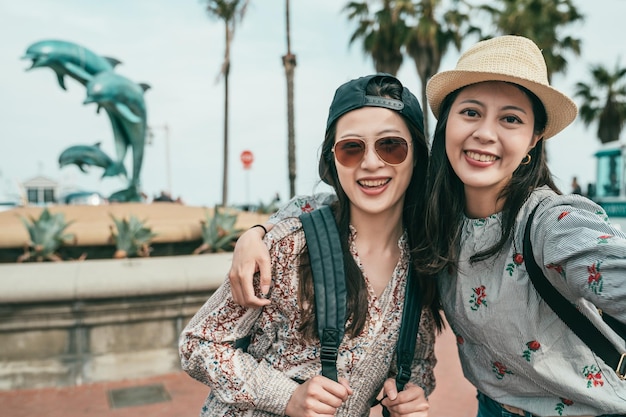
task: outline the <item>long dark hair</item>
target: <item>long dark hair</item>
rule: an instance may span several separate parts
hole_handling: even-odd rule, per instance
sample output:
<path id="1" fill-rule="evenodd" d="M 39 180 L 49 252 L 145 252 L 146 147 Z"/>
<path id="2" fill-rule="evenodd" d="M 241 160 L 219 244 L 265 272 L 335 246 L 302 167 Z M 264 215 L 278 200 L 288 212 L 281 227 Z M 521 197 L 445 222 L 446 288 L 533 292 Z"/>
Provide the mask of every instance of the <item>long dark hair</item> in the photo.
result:
<path id="1" fill-rule="evenodd" d="M 446 129 L 451 106 L 462 88 L 449 94 L 443 102 L 433 140 L 426 192 L 428 199 L 425 210 L 423 232 L 413 253 L 416 267 L 421 273 L 434 275 L 443 270 L 456 267 L 458 260 L 458 247 L 465 208 L 465 193 L 463 184 L 452 168 L 446 153 Z M 561 193 L 554 183 L 547 162 L 543 138 L 529 152 L 531 159 L 527 165 L 519 165 L 514 172 L 511 179 L 497 198 L 504 201 L 501 234 L 497 243 L 483 251 L 473 254 L 470 258 L 470 262 L 475 262 L 490 258 L 501 251 L 513 233 L 517 214 L 534 189 L 546 185 L 556 192 Z M 540 134 L 545 130 L 547 115 L 543 104 L 535 94 L 520 85 L 513 84 L 528 96 L 531 102 L 535 120 L 533 133 Z"/>
<path id="2" fill-rule="evenodd" d="M 350 232 L 350 202 L 339 181 L 332 149 L 336 134 L 336 121 L 327 130 L 318 166 L 320 178 L 334 188 L 338 201 L 331 206 L 336 218 L 342 245 L 347 287 L 347 316 L 349 323 L 345 333 L 351 337 L 355 337 L 363 331 L 368 315 L 367 289 L 361 271 L 351 255 L 348 245 Z M 421 222 L 428 162 L 428 145 L 423 132 L 408 119 L 403 117 L 411 134 L 413 149 L 413 173 L 404 198 L 403 215 L 403 226 L 407 230 L 409 247 L 414 247 Z M 307 338 L 311 339 L 317 336 L 312 278 L 307 253 L 302 253 L 301 258 L 301 276 L 299 290 L 299 300 L 302 310 L 302 316 L 300 329 Z M 367 95 L 391 98 L 401 100 L 403 89 L 395 78 L 382 76 L 373 78 L 368 85 L 366 91 Z M 439 305 L 434 281 L 428 280 L 421 284 L 424 306 L 433 308 L 438 326 L 440 326 Z"/>

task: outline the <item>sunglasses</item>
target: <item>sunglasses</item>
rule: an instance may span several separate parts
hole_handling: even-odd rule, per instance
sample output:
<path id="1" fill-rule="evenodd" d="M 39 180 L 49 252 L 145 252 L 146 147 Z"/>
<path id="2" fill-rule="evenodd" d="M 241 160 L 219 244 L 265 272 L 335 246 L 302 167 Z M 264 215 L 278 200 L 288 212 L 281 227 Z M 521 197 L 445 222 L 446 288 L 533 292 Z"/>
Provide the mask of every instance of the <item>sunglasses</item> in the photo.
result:
<path id="1" fill-rule="evenodd" d="M 385 137 L 376 140 L 374 143 L 374 149 L 378 157 L 384 162 L 389 165 L 398 165 L 405 161 L 408 154 L 408 149 L 409 145 L 406 139 L 399 137 Z M 346 139 L 339 141 L 334 145 L 332 150 L 338 162 L 345 167 L 350 168 L 359 164 L 363 159 L 366 153 L 367 145 L 364 140 L 353 138 L 355 139 Z"/>

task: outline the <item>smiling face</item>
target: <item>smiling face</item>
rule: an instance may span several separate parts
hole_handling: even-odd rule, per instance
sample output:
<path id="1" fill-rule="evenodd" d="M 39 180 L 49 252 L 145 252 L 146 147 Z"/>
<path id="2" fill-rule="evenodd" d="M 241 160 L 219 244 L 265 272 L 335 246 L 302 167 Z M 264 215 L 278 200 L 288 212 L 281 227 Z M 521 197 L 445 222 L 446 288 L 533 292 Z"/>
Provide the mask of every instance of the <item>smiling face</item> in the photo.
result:
<path id="1" fill-rule="evenodd" d="M 411 135 L 404 120 L 397 112 L 382 107 L 365 107 L 348 112 L 337 121 L 335 143 L 349 139 L 359 139 L 365 142 L 365 154 L 359 162 L 350 167 L 342 165 L 335 156 L 335 163 L 340 184 L 351 203 L 351 215 L 353 219 L 360 214 L 367 215 L 386 213 L 392 212 L 401 215 L 405 192 L 410 182 L 413 169 L 413 147 L 411 143 Z M 409 145 L 406 159 L 398 164 L 390 165 L 384 162 L 377 154 L 374 148 L 375 142 L 382 138 L 404 138 Z"/>
<path id="2" fill-rule="evenodd" d="M 498 196 L 529 151 L 536 143 L 540 136 L 534 132 L 535 119 L 531 102 L 528 96 L 516 86 L 503 82 L 484 82 L 464 87 L 451 105 L 446 128 L 446 153 L 453 169 L 464 185 L 467 205 L 467 214 L 473 217 L 483 217 L 501 209 L 503 202 L 498 202 Z"/>

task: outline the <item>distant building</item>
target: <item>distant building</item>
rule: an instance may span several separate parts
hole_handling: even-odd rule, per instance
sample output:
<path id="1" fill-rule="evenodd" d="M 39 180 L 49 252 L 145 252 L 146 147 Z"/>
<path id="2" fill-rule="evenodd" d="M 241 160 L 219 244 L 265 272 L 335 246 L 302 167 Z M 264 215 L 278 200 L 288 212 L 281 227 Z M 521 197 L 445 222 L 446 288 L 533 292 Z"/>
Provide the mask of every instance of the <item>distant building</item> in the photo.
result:
<path id="1" fill-rule="evenodd" d="M 38 176 L 26 181 L 22 184 L 26 192 L 27 200 L 28 204 L 37 205 L 44 205 L 56 203 L 59 190 L 59 184 L 55 181 L 49 178 L 42 176 Z"/>

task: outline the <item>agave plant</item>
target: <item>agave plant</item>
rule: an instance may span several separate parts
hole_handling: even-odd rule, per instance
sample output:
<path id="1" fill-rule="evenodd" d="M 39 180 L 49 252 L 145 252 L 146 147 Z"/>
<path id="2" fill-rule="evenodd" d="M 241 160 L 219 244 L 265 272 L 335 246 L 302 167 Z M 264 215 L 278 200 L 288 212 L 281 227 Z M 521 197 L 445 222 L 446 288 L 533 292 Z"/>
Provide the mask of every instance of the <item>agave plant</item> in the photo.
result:
<path id="1" fill-rule="evenodd" d="M 58 261 L 63 260 L 56 252 L 61 245 L 74 238 L 74 234 L 68 234 L 64 233 L 65 229 L 73 222 L 66 222 L 65 217 L 63 213 L 51 214 L 46 207 L 37 219 L 31 216 L 27 219 L 21 216 L 21 220 L 26 227 L 28 231 L 30 239 L 29 246 L 25 248 L 24 254 L 18 257 L 17 262 L 21 262 L 32 259 L 39 261 L 47 260 Z"/>
<path id="2" fill-rule="evenodd" d="M 202 221 L 202 230 L 203 244 L 192 253 L 197 254 L 208 252 L 215 253 L 215 252 L 232 251 L 235 245 L 237 239 L 241 233 L 243 229 L 236 229 L 235 225 L 237 218 L 237 214 L 231 214 L 221 211 L 216 205 L 213 211 L 213 215 L 210 215 L 208 211 L 206 213 L 206 220 Z"/>
<path id="3" fill-rule="evenodd" d="M 116 232 L 111 225 L 111 238 L 116 246 L 116 251 L 113 256 L 116 259 L 132 257 L 138 256 L 143 257 L 149 256 L 150 248 L 150 244 L 152 240 L 157 234 L 152 232 L 151 228 L 145 226 L 145 221 L 140 220 L 136 217 L 131 215 L 129 219 L 118 219 L 113 216 L 111 216 L 115 224 Z"/>
<path id="4" fill-rule="evenodd" d="M 266 204 L 261 201 L 260 201 L 257 209 L 256 212 L 262 214 L 272 214 L 276 212 L 279 208 L 278 204 L 281 200 L 277 197 L 273 198 L 270 202 Z"/>

